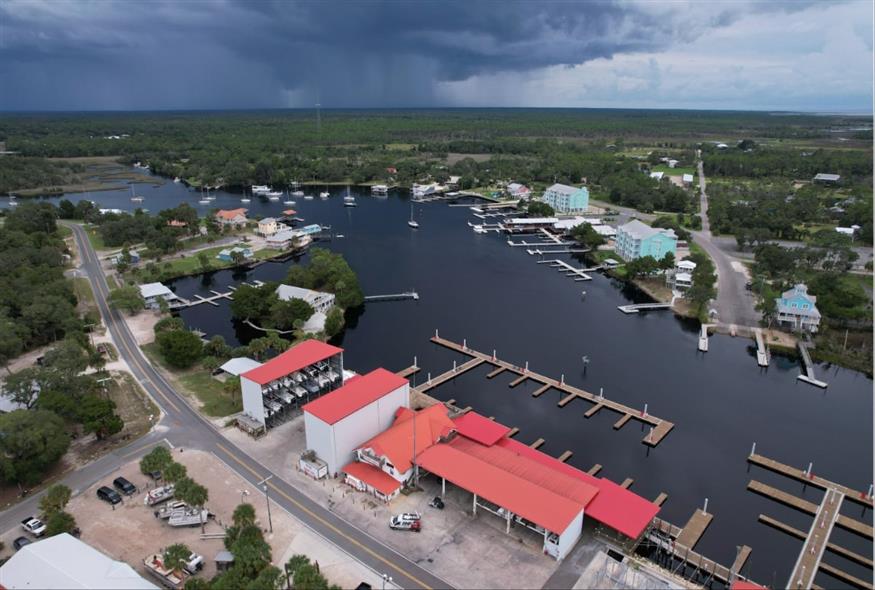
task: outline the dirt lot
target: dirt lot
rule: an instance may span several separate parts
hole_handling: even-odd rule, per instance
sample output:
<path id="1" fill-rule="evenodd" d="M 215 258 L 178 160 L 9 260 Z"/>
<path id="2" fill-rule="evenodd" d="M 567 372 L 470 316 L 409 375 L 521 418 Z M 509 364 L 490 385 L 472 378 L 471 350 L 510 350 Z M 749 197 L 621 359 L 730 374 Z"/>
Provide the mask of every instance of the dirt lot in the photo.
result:
<path id="1" fill-rule="evenodd" d="M 119 470 L 105 476 L 104 480 L 85 490 L 71 501 L 68 508 L 82 530 L 82 540 L 112 557 L 130 563 L 139 573 L 145 573 L 142 562 L 146 556 L 174 543 L 183 543 L 205 557 L 206 565 L 200 576 L 210 578 L 216 573 L 213 557 L 224 547 L 221 539 L 201 540 L 200 528 L 173 528 L 153 516 L 153 509 L 144 506 L 143 501 L 147 478 L 140 473 L 138 463 L 134 460 Z M 207 508 L 217 516 L 206 524 L 206 533 L 221 533 L 224 525 L 230 523 L 231 515 L 245 491 L 256 509 L 258 519 L 272 548 L 274 565 L 280 566 L 294 554 L 303 553 L 319 563 L 321 572 L 332 582 L 351 589 L 364 580 L 377 589 L 382 582 L 376 574 L 308 530 L 296 519 L 274 503 L 271 508 L 274 533 L 267 533 L 267 512 L 264 500 L 249 483 L 238 476 L 212 454 L 196 451 L 173 452 L 175 459 L 186 466 L 190 475 L 209 489 L 210 497 Z M 111 480 L 120 475 L 124 476 L 140 488 L 140 492 L 114 508 L 96 498 L 96 489 L 101 485 L 111 485 Z M 10 556 L 12 541 L 23 533 L 18 528 L 1 535 L 6 547 L 2 557 Z"/>
<path id="2" fill-rule="evenodd" d="M 297 459 L 305 447 L 303 418 L 299 416 L 285 424 L 273 429 L 264 437 L 254 440 L 235 428 L 225 429 L 224 434 L 267 467 L 318 502 L 322 503 L 354 525 L 458 588 L 541 587 L 557 567 L 557 562 L 542 554 L 543 537 L 525 529 L 515 528 L 507 536 L 504 521 L 482 511 L 472 516 L 472 495 L 448 484 L 444 511 L 428 507 L 428 502 L 440 492 L 440 482 L 430 477 L 420 480 L 424 491 L 400 496 L 387 505 L 336 480 L 314 481 L 296 469 Z M 419 534 L 388 529 L 390 515 L 416 510 L 423 514 L 423 530 Z"/>

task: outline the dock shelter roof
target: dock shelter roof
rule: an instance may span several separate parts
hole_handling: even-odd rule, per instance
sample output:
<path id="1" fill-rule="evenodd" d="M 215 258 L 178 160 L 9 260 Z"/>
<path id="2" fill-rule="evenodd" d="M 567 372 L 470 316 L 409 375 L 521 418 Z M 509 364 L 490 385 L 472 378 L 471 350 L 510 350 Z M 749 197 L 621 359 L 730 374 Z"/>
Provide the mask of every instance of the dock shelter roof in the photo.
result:
<path id="1" fill-rule="evenodd" d="M 511 429 L 493 420 L 491 420 L 475 412 L 468 412 L 453 420 L 456 429 L 460 434 L 481 444 L 489 446 L 494 444 L 501 438 L 508 434 Z"/>
<path id="2" fill-rule="evenodd" d="M 302 342 L 258 367 L 245 372 L 241 376 L 260 385 L 264 385 L 313 364 L 327 359 L 337 354 L 342 353 L 343 349 L 312 339 Z"/>
<path id="3" fill-rule="evenodd" d="M 526 519 L 553 533 L 562 534 L 584 509 L 580 504 L 466 453 L 448 444 L 436 444 L 420 454 L 417 461 L 421 467 L 438 476 Z"/>

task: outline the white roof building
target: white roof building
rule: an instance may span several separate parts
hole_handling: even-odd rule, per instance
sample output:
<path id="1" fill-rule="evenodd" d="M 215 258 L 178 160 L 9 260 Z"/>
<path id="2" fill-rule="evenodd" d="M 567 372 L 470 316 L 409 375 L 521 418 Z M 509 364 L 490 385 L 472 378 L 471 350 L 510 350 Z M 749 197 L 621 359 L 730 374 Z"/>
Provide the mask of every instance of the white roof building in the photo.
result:
<path id="1" fill-rule="evenodd" d="M 652 172 L 650 173 L 650 177 L 656 179 L 656 180 L 660 180 L 664 177 L 664 173 L 660 171 L 657 172 Z"/>
<path id="2" fill-rule="evenodd" d="M 92 547 L 68 534 L 64 533 L 24 546 L 0 567 L 0 587 L 11 590 L 24 588 L 35 589 L 142 589 L 157 590 L 157 586 L 142 577 L 128 564 L 114 560 Z"/>
<path id="3" fill-rule="evenodd" d="M 576 216 L 571 218 L 562 219 L 553 224 L 553 227 L 558 230 L 569 230 L 583 223 L 589 223 L 588 220 L 580 216 Z"/>
<path id="4" fill-rule="evenodd" d="M 166 299 L 173 299 L 177 296 L 168 287 L 159 282 L 158 282 L 139 285 L 141 296 L 147 300 L 153 299 L 153 300 L 159 297 Z"/>
<path id="5" fill-rule="evenodd" d="M 819 173 L 815 175 L 813 180 L 823 182 L 837 182 L 840 180 L 841 176 L 837 174 L 823 173 Z"/>
<path id="6" fill-rule="evenodd" d="M 335 303 L 335 294 L 329 293 L 321 292 L 289 285 L 280 284 L 277 288 L 276 292 L 280 300 L 284 301 L 288 301 L 292 299 L 300 299 L 306 301 L 317 312 L 325 313 Z"/>
<path id="7" fill-rule="evenodd" d="M 223 364 L 220 368 L 220 370 L 233 376 L 237 376 L 250 370 L 261 366 L 262 363 L 246 357 L 235 357 Z"/>
<path id="8" fill-rule="evenodd" d="M 676 267 L 678 270 L 688 272 L 690 273 L 696 269 L 696 263 L 690 260 L 682 260 L 677 262 Z"/>
<path id="9" fill-rule="evenodd" d="M 682 177 L 682 182 L 685 184 L 692 184 L 694 178 L 692 174 L 683 174 Z"/>

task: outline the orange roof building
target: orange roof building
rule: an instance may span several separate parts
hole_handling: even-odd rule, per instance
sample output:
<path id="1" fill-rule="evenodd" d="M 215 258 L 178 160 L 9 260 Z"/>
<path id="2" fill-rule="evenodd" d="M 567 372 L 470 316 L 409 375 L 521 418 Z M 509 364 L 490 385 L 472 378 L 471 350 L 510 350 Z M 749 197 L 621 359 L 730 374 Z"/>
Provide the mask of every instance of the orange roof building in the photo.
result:
<path id="1" fill-rule="evenodd" d="M 247 221 L 246 213 L 248 209 L 242 208 L 239 208 L 231 210 L 220 210 L 216 212 L 215 219 L 220 223 L 224 225 L 236 225 L 245 224 Z"/>

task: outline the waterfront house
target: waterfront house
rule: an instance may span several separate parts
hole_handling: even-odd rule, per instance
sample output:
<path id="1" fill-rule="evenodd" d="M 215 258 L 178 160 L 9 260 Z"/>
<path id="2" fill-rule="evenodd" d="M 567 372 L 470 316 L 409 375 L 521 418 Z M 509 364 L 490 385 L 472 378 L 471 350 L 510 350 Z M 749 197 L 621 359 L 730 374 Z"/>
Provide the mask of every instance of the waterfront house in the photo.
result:
<path id="1" fill-rule="evenodd" d="M 251 259 L 253 255 L 252 249 L 247 246 L 237 246 L 230 248 L 221 250 L 216 258 L 224 262 L 234 262 L 234 253 L 240 253 L 244 259 Z"/>
<path id="2" fill-rule="evenodd" d="M 159 309 L 161 300 L 167 301 L 168 303 L 179 298 L 167 287 L 159 282 L 140 285 L 139 287 L 141 296 L 143 297 L 146 307 L 150 309 Z"/>
<path id="3" fill-rule="evenodd" d="M 274 234 L 278 232 L 278 227 L 277 220 L 272 217 L 268 217 L 258 221 L 258 225 L 257 232 L 258 234 L 266 237 Z"/>
<path id="4" fill-rule="evenodd" d="M 541 200 L 552 207 L 556 212 L 569 213 L 583 212 L 587 210 L 589 206 L 589 191 L 584 187 L 578 188 L 557 183 L 547 188 L 544 193 Z"/>
<path id="5" fill-rule="evenodd" d="M 302 227 L 298 230 L 300 234 L 308 236 L 312 236 L 321 233 L 323 229 L 321 225 L 317 224 L 311 224 Z"/>
<path id="6" fill-rule="evenodd" d="M 300 299 L 306 302 L 317 312 L 325 313 L 335 304 L 335 296 L 333 293 L 321 292 L 289 285 L 282 284 L 277 287 L 276 292 L 280 301 L 288 301 L 294 299 Z"/>
<path id="7" fill-rule="evenodd" d="M 840 182 L 841 176 L 837 174 L 823 173 L 817 173 L 813 179 L 814 182 L 818 182 L 828 184 L 834 184 Z"/>
<path id="8" fill-rule="evenodd" d="M 684 290 L 692 287 L 692 276 L 697 264 L 690 260 L 682 260 L 676 262 L 675 268 L 666 272 L 666 284 L 670 287 L 679 290 Z"/>
<path id="9" fill-rule="evenodd" d="M 136 264 L 140 262 L 140 256 L 138 252 L 134 250 L 129 250 L 129 264 Z M 120 253 L 113 256 L 109 259 L 113 264 L 118 265 L 122 261 L 123 255 Z"/>
<path id="10" fill-rule="evenodd" d="M 241 227 L 245 226 L 248 220 L 246 215 L 247 209 L 243 208 L 237 208 L 239 209 L 227 210 L 218 210 L 215 215 L 215 219 L 221 226 Z"/>
<path id="11" fill-rule="evenodd" d="M 668 253 L 676 254 L 677 245 L 677 237 L 673 230 L 667 229 L 650 227 L 638 220 L 633 220 L 617 228 L 616 252 L 626 260 L 632 260 L 646 256 L 651 256 L 657 260 L 661 260 Z"/>
<path id="12" fill-rule="evenodd" d="M 783 293 L 781 297 L 776 300 L 777 321 L 779 325 L 787 326 L 794 330 L 807 331 L 813 333 L 817 332 L 821 318 L 821 315 L 816 306 L 816 296 L 807 294 L 807 286 L 801 283 L 796 285 L 791 289 Z"/>
<path id="13" fill-rule="evenodd" d="M 506 188 L 508 195 L 516 199 L 520 199 L 529 200 L 531 196 L 531 189 L 523 184 L 513 182 L 508 184 Z"/>

